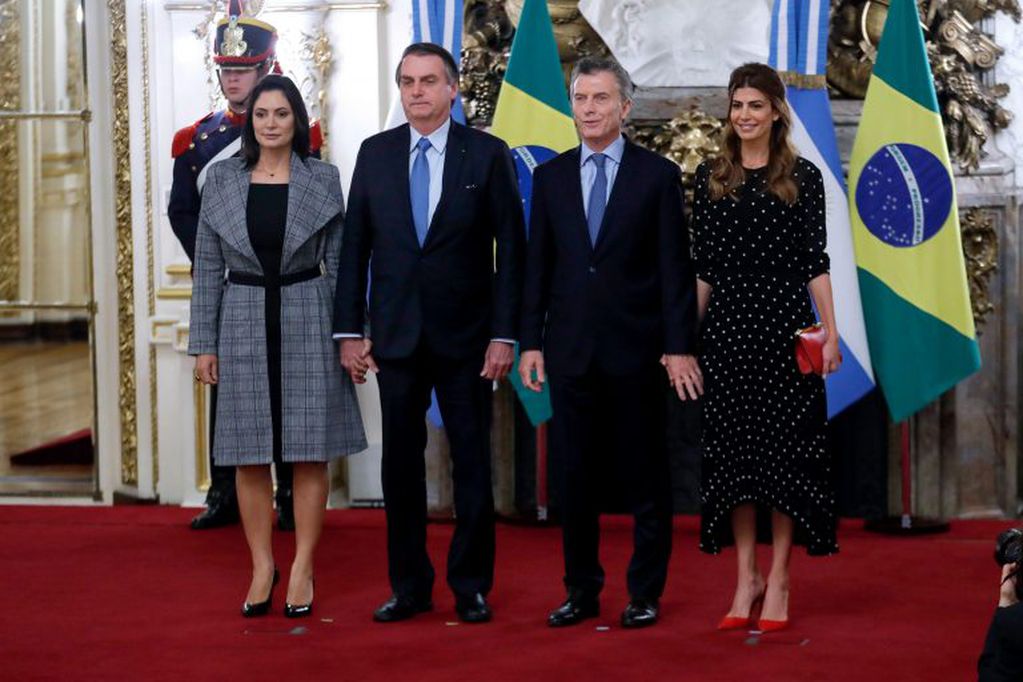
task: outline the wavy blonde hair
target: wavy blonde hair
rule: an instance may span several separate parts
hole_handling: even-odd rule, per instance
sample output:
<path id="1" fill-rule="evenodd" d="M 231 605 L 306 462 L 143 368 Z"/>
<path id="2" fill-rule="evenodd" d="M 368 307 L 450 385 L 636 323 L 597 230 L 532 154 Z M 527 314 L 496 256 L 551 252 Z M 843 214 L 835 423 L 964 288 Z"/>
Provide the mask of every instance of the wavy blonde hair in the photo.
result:
<path id="1" fill-rule="evenodd" d="M 731 101 L 737 89 L 747 87 L 761 91 L 768 97 L 773 108 L 780 116 L 773 122 L 770 138 L 766 180 L 768 191 L 788 205 L 794 204 L 798 198 L 798 188 L 794 176 L 797 154 L 790 141 L 791 115 L 785 96 L 785 87 L 778 73 L 768 65 L 760 63 L 747 63 L 735 69 L 731 74 L 728 87 L 729 114 L 725 121 L 722 154 L 713 161 L 708 184 L 710 198 L 716 201 L 727 195 L 734 199 L 738 198 L 737 190 L 746 181 L 746 173 L 742 165 L 741 141 L 731 122 Z"/>

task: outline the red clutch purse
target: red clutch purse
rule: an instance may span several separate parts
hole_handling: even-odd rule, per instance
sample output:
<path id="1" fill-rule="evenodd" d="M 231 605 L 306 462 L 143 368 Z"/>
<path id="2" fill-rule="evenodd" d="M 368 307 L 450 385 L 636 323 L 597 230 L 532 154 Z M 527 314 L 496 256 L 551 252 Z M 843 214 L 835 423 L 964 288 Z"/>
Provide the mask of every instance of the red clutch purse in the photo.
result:
<path id="1" fill-rule="evenodd" d="M 817 323 L 796 331 L 795 356 L 800 372 L 804 374 L 816 373 L 821 374 L 823 370 L 822 348 L 827 338 L 827 332 L 821 323 Z"/>

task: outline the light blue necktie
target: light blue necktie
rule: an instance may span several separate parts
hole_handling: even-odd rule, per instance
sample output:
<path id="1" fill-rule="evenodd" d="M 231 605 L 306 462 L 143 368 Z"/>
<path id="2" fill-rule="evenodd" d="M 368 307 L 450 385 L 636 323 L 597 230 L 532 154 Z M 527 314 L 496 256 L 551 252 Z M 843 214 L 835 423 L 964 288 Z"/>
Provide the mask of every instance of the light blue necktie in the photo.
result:
<path id="1" fill-rule="evenodd" d="M 410 182 L 410 191 L 413 219 L 417 237 L 420 247 L 424 244 L 429 227 L 430 170 L 426 154 L 431 145 L 430 140 L 426 137 L 421 137 L 417 144 L 418 154 L 413 164 Z"/>
<path id="2" fill-rule="evenodd" d="M 591 245 L 595 245 L 598 237 L 605 211 L 607 196 L 607 180 L 605 169 L 606 154 L 595 153 L 590 158 L 596 167 L 596 171 L 593 183 L 591 187 L 588 203 L 587 217 L 588 229 Z"/>

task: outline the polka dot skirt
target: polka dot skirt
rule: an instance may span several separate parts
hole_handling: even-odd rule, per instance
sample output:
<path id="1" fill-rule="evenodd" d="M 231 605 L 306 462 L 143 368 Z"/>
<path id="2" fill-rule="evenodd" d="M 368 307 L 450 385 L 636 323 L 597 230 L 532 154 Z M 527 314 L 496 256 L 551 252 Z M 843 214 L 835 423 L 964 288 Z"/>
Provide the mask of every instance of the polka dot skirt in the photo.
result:
<path id="1" fill-rule="evenodd" d="M 833 493 L 825 444 L 826 410 L 824 383 L 820 376 L 800 374 L 794 356 L 794 332 L 814 322 L 807 282 L 827 270 L 824 187 L 820 171 L 808 161 L 799 158 L 796 171 L 800 199 L 790 207 L 767 191 L 764 170 L 749 170 L 737 201 L 729 197 L 710 202 L 707 185 L 710 168 L 707 162 L 698 169 L 693 218 L 697 266 L 700 279 L 712 285 L 713 291 L 700 336 L 700 361 L 705 379 L 701 492 L 702 513 L 700 547 L 703 552 L 716 553 L 732 543 L 731 510 L 740 505 L 755 502 L 760 510 L 777 509 L 794 519 L 796 543 L 805 545 L 810 555 L 825 555 L 837 552 Z"/>

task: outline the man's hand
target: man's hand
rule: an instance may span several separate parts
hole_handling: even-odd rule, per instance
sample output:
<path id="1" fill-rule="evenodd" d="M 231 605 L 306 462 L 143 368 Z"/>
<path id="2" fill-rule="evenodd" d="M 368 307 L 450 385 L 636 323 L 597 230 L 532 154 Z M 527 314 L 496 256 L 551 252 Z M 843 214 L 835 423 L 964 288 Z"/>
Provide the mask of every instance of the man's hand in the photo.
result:
<path id="1" fill-rule="evenodd" d="M 498 380 L 504 378 L 509 372 L 514 362 L 514 346 L 510 343 L 495 340 L 490 342 L 485 355 L 484 364 L 480 376 L 490 380 Z"/>
<path id="2" fill-rule="evenodd" d="M 194 374 L 194 378 L 204 384 L 210 385 L 218 383 L 219 374 L 218 369 L 218 359 L 216 354 L 201 354 L 196 357 Z"/>
<path id="3" fill-rule="evenodd" d="M 667 354 L 661 357 L 661 363 L 666 369 L 670 385 L 675 389 L 680 400 L 684 401 L 688 399 L 696 400 L 703 392 L 703 378 L 696 357 L 692 355 L 671 355 Z"/>
<path id="4" fill-rule="evenodd" d="M 1017 569 L 1017 564 L 1007 564 L 1002 567 L 1000 591 L 999 594 L 999 607 L 1005 607 L 1012 606 L 1018 603 L 1018 598 L 1016 588 L 1016 582 L 1019 578 L 1018 574 L 1009 579 L 1009 575 Z"/>
<path id="5" fill-rule="evenodd" d="M 362 338 L 344 338 L 339 345 L 339 355 L 341 365 L 350 375 L 355 384 L 365 384 L 367 371 L 379 372 L 378 368 L 371 354 L 372 344 L 371 340 Z"/>
<path id="6" fill-rule="evenodd" d="M 519 366 L 519 372 L 520 378 L 524 386 L 533 391 L 537 392 L 541 392 L 546 381 L 543 356 L 541 351 L 532 350 L 523 352 L 520 357 Z"/>

